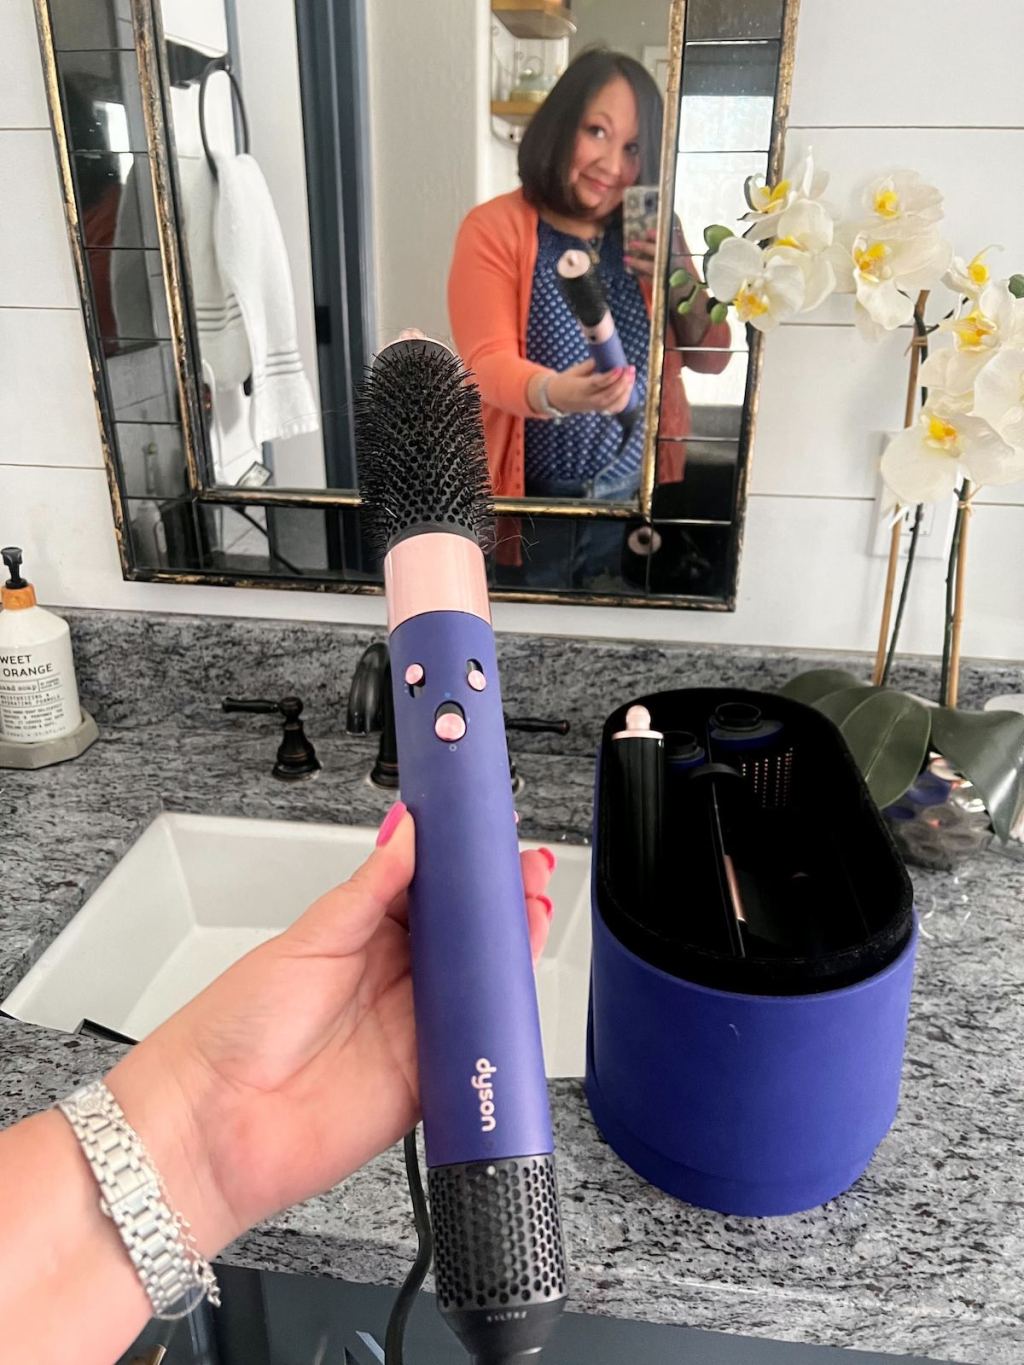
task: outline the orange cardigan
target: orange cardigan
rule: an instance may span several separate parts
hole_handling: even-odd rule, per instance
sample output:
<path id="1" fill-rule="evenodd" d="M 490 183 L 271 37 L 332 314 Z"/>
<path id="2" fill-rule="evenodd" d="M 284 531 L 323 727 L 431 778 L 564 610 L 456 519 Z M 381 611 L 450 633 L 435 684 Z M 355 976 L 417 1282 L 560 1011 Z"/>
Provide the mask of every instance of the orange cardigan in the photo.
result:
<path id="1" fill-rule="evenodd" d="M 467 368 L 473 372 L 481 393 L 487 454 L 495 495 L 521 498 L 524 493 L 524 418 L 535 415 L 526 397 L 529 379 L 546 368 L 525 358 L 527 329 L 537 251 L 538 214 L 519 188 L 481 204 L 469 212 L 459 228 L 448 280 L 448 307 L 453 340 Z M 690 431 L 689 407 L 680 378 L 683 358 L 678 351 L 666 350 L 660 435 L 682 437 Z M 680 440 L 662 445 L 658 465 L 659 483 L 681 479 L 685 447 Z M 725 323 L 710 327 L 704 346 L 728 346 L 729 329 Z M 649 310 L 652 302 L 647 280 L 640 281 Z M 725 355 L 708 366 L 719 369 L 729 360 Z"/>

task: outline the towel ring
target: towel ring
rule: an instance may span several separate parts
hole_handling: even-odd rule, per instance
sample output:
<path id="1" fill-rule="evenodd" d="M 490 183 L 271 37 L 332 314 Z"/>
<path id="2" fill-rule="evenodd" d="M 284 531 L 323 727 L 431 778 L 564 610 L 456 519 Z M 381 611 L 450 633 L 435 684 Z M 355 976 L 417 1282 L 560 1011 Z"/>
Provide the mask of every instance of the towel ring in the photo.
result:
<path id="1" fill-rule="evenodd" d="M 242 132 L 243 152 L 248 155 L 250 148 L 250 138 L 248 121 L 240 84 L 231 66 L 229 57 L 225 55 L 210 61 L 205 68 L 200 79 L 198 100 L 199 127 L 201 142 L 206 159 L 215 180 L 219 177 L 216 165 L 208 143 L 205 116 L 205 100 L 207 84 L 210 76 L 218 71 L 223 71 L 228 77 L 236 104 Z"/>

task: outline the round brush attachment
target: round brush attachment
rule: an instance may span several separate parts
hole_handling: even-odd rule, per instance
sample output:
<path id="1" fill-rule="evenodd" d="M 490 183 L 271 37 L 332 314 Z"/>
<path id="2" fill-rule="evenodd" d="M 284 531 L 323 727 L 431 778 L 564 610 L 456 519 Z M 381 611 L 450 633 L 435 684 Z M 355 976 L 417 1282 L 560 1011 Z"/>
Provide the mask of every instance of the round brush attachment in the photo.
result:
<path id="1" fill-rule="evenodd" d="M 380 351 L 355 402 L 355 429 L 364 531 L 382 557 L 400 538 L 421 532 L 442 531 L 459 534 L 485 545 L 491 534 L 491 499 L 478 391 L 458 357 L 442 344 L 426 338 L 403 338 Z"/>
<path id="2" fill-rule="evenodd" d="M 584 327 L 592 328 L 599 324 L 608 311 L 608 305 L 602 284 L 588 252 L 577 249 L 568 249 L 560 258 L 556 266 L 560 287 L 570 307 Z"/>

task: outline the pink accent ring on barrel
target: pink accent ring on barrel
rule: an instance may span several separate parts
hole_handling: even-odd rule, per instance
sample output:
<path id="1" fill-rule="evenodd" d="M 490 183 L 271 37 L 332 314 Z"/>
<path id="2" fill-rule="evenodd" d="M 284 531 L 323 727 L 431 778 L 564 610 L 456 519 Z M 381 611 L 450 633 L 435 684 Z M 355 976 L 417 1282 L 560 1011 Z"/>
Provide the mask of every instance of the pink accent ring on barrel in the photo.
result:
<path id="1" fill-rule="evenodd" d="M 384 558 L 384 570 L 389 634 L 405 621 L 428 612 L 459 611 L 474 615 L 489 623 L 490 613 L 484 558 L 478 542 L 462 535 L 441 530 L 411 535 L 395 544 Z"/>

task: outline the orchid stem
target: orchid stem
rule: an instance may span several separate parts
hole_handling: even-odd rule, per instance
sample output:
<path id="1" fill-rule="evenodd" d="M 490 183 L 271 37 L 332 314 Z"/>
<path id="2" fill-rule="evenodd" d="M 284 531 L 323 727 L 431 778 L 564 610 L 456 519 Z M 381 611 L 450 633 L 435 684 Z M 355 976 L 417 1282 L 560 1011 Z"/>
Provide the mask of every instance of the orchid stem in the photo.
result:
<path id="1" fill-rule="evenodd" d="M 954 523 L 946 574 L 945 615 L 939 701 L 942 706 L 955 706 L 958 692 L 958 678 L 955 684 L 952 678 L 954 622 L 959 571 L 959 565 L 964 526 L 965 512 L 969 509 L 970 484 L 966 477 L 956 494 L 958 502 Z M 956 641 L 956 665 L 959 670 L 959 632 Z M 962 626 L 962 586 L 961 582 L 961 622 Z"/>
<path id="2" fill-rule="evenodd" d="M 896 646 L 902 622 L 907 599 L 910 579 L 916 555 L 920 533 L 923 521 L 924 504 L 919 503 L 916 507 L 898 604 L 889 647 L 880 681 L 882 686 L 888 683 L 896 651 Z"/>
<path id="3" fill-rule="evenodd" d="M 946 599 L 947 615 L 943 657 L 943 679 L 942 704 L 955 709 L 958 701 L 962 630 L 963 624 L 968 534 L 972 507 L 973 490 L 969 479 L 965 478 L 960 488 L 955 526 L 948 570 Z"/>
<path id="4" fill-rule="evenodd" d="M 901 589 L 900 601 L 891 639 L 889 635 L 902 531 L 902 521 L 898 520 L 892 528 L 881 619 L 872 680 L 875 686 L 880 685 L 888 678 L 895 654 L 907 596 L 920 522 L 920 507 L 915 522 Z M 927 355 L 927 330 L 924 320 L 924 311 L 929 293 L 927 289 L 919 293 L 914 309 L 913 322 L 915 333 L 911 349 L 904 419 L 905 429 L 913 423 L 916 409 L 918 375 L 921 363 Z M 927 390 L 921 389 L 921 402 L 927 401 Z"/>

